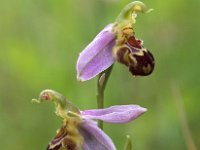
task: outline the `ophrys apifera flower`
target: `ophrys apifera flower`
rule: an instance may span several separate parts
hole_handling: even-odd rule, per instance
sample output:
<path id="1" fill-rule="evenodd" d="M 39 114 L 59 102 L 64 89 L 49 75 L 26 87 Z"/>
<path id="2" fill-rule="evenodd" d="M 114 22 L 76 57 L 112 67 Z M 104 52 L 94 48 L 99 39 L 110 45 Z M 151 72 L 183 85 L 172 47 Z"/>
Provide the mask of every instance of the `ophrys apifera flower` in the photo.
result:
<path id="1" fill-rule="evenodd" d="M 154 58 L 150 51 L 143 46 L 143 41 L 135 37 L 135 32 L 133 26 L 135 24 L 136 20 L 137 13 L 140 12 L 147 13 L 151 11 L 151 9 L 147 9 L 145 5 L 142 2 L 136 1 L 127 5 L 122 11 L 117 18 L 115 22 L 110 24 L 106 26 L 80 54 L 78 59 L 76 68 L 77 72 L 77 76 L 78 80 L 83 81 L 88 80 L 94 77 L 111 66 L 115 61 L 117 61 L 127 66 L 132 75 L 137 76 L 146 76 L 152 73 L 154 66 Z"/>
<path id="2" fill-rule="evenodd" d="M 141 107 L 137 105 L 118 105 L 103 109 L 96 109 L 80 111 L 78 107 L 77 107 L 65 98 L 64 96 L 57 92 L 52 90 L 45 90 L 41 92 L 41 93 L 37 101 L 36 99 L 32 100 L 38 102 L 47 101 L 51 101 L 55 103 L 56 109 L 56 115 L 63 118 L 63 123 L 60 129 L 59 128 L 56 135 L 53 139 L 48 145 L 47 150 L 81 150 L 79 149 L 88 150 L 117 150 L 111 139 L 106 133 L 97 126 L 96 120 L 101 120 L 105 122 L 112 123 L 126 123 L 131 121 L 135 119 L 145 112 L 146 112 L 146 108 Z"/>

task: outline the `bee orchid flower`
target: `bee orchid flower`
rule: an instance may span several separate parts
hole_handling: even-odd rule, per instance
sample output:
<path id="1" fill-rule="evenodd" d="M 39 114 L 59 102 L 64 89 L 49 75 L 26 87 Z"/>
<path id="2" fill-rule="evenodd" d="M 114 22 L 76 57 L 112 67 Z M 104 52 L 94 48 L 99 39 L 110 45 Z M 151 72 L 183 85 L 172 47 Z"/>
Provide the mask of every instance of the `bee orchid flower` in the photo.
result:
<path id="1" fill-rule="evenodd" d="M 154 68 L 154 58 L 152 54 L 145 48 L 144 48 L 142 40 L 136 38 L 132 25 L 135 24 L 136 20 L 137 12 L 149 13 L 152 9 L 147 9 L 144 3 L 136 1 L 127 5 L 122 11 L 117 18 L 115 22 L 110 24 L 106 26 L 80 54 L 77 63 L 76 67 L 77 73 L 77 79 L 81 81 L 85 81 L 90 79 L 94 77 L 111 66 L 115 61 L 117 61 L 127 66 L 132 75 L 137 76 L 145 76 L 151 74 Z"/>
<path id="2" fill-rule="evenodd" d="M 70 150 L 81 150 L 79 149 L 88 150 L 117 150 L 111 139 L 106 133 L 97 126 L 96 120 L 101 120 L 105 122 L 118 124 L 123 123 L 127 123 L 135 119 L 141 115 L 146 111 L 146 108 L 141 107 L 137 105 L 118 105 L 103 109 L 96 109 L 80 111 L 77 107 L 65 98 L 64 96 L 57 92 L 52 90 L 45 90 L 40 93 L 38 100 L 34 99 L 32 100 L 36 102 L 50 101 L 54 102 L 56 107 L 56 113 L 59 117 L 63 118 L 63 123 L 60 129 L 59 128 L 56 135 L 53 139 L 48 145 L 47 150 L 59 150 L 63 149 Z"/>

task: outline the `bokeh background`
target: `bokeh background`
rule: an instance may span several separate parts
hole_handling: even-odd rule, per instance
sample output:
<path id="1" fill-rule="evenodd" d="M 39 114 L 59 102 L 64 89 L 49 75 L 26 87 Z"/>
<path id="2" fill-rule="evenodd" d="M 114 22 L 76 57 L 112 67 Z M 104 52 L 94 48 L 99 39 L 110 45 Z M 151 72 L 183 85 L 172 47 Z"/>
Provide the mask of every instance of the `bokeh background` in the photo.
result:
<path id="1" fill-rule="evenodd" d="M 79 53 L 95 36 L 103 27 L 109 23 L 114 21 L 120 11 L 130 0 L 36 0 L 1 0 L 0 3 L 0 139 L 1 149 L 6 150 L 43 150 L 51 139 L 54 137 L 56 130 L 61 126 L 62 120 L 54 114 L 54 107 L 52 103 L 34 104 L 30 103 L 32 98 L 37 98 L 41 90 L 46 89 L 53 89 L 63 94 L 81 109 L 87 109 L 96 108 L 96 78 L 87 82 L 81 83 L 76 80 L 76 72 L 75 67 L 77 58 Z M 200 86 L 200 41 L 200 0 L 194 0 L 189 1 L 179 0 L 168 0 L 164 1 L 158 0 L 144 0 L 147 6 L 155 9 L 151 14 L 140 14 L 135 25 L 136 37 L 144 39 L 144 45 L 153 53 L 156 60 L 156 65 L 155 70 L 151 76 L 145 77 L 132 77 L 127 68 L 120 64 L 116 63 L 106 89 L 105 97 L 106 101 L 104 105 L 109 106 L 116 104 L 138 104 L 144 107 L 148 108 L 148 112 L 133 122 L 123 125 L 117 125 L 105 124 L 105 130 L 111 137 L 119 150 L 123 148 L 125 141 L 126 134 L 131 135 L 134 150 L 196 150 L 193 148 L 188 148 L 188 142 L 191 146 L 191 136 L 196 146 L 200 149 L 200 120 L 199 116 L 200 112 L 199 106 Z M 188 135 L 187 124 L 189 127 L 189 133 Z"/>

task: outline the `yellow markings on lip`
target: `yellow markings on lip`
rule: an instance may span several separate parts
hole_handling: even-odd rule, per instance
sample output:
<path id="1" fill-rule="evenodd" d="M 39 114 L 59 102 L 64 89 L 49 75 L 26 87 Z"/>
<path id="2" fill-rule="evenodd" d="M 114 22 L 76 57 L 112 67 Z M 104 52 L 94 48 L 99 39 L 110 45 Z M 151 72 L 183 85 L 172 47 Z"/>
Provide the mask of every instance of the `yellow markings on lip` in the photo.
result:
<path id="1" fill-rule="evenodd" d="M 152 69 L 150 64 L 149 63 L 145 68 L 145 66 L 141 69 L 145 72 L 143 73 L 147 73 L 145 74 L 149 73 Z"/>
<path id="2" fill-rule="evenodd" d="M 129 63 L 132 65 L 130 66 L 136 67 L 138 62 L 137 61 L 135 57 L 130 53 L 129 56 Z M 132 63 L 131 61 L 132 59 Z"/>
<path id="3" fill-rule="evenodd" d="M 144 56 L 144 49 L 140 50 L 142 49 L 138 49 L 139 51 L 134 53 L 135 55 L 140 56 Z M 135 49 L 137 49 L 136 47 Z"/>

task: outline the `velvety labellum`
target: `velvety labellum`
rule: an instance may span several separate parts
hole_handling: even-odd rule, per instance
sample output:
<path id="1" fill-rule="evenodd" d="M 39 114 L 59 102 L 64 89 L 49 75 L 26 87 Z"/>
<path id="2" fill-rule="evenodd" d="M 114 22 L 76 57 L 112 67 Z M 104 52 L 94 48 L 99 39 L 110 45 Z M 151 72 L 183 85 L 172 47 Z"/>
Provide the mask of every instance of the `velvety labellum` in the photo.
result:
<path id="1" fill-rule="evenodd" d="M 63 125 L 58 131 L 56 136 L 55 137 L 49 144 L 47 148 L 47 150 L 64 150 L 62 149 L 71 150 L 78 150 L 80 145 L 80 144 L 76 143 L 80 140 L 78 139 L 76 133 L 70 129 L 69 125 Z M 72 128 L 74 128 L 73 126 Z M 76 140 L 77 138 L 77 141 Z"/>
<path id="2" fill-rule="evenodd" d="M 142 47 L 142 41 L 135 38 L 133 34 L 132 34 L 130 35 L 125 36 L 125 41 L 123 45 L 118 47 L 116 54 L 117 58 L 117 59 L 120 63 L 124 64 L 129 67 L 129 71 L 133 74 L 131 75 L 140 76 L 146 76 L 152 73 L 154 69 L 154 58 L 150 51 Z"/>

